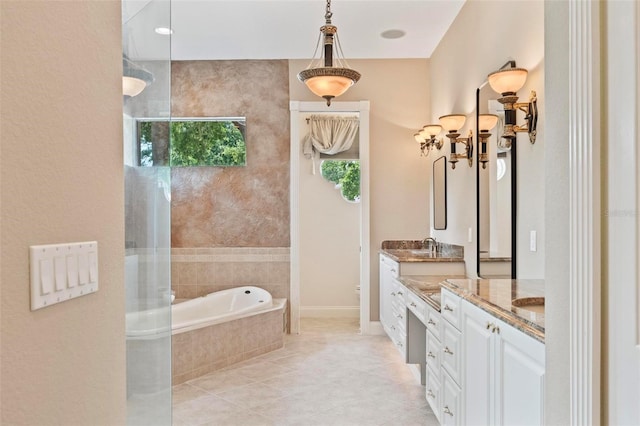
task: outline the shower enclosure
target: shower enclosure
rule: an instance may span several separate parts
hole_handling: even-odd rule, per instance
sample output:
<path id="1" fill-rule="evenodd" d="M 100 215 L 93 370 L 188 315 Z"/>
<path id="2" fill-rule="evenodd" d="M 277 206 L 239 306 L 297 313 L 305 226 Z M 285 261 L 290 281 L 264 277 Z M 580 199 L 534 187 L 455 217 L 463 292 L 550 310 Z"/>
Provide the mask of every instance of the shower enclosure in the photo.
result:
<path id="1" fill-rule="evenodd" d="M 170 36 L 170 0 L 141 1 L 137 0 L 122 0 L 123 36 L 123 80 L 132 77 L 127 82 L 133 85 L 131 95 L 123 98 L 125 201 L 125 241 L 126 247 L 125 274 L 127 325 L 127 425 L 171 425 L 171 285 L 170 172 L 169 165 L 157 158 L 152 167 L 141 167 L 140 160 L 141 149 L 139 120 L 151 118 L 170 119 L 170 77 L 171 73 Z M 162 312 L 153 328 L 155 332 L 148 334 L 133 329 L 148 309 Z M 166 144 L 169 137 L 165 134 Z"/>

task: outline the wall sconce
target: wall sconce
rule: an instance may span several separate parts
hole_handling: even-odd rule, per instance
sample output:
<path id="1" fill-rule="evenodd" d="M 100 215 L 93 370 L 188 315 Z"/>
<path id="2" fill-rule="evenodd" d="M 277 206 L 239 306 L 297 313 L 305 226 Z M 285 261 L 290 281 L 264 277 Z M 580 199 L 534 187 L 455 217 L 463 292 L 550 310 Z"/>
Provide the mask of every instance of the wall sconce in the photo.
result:
<path id="1" fill-rule="evenodd" d="M 529 102 L 523 103 L 517 103 L 518 97 L 516 94 L 518 90 L 522 88 L 526 80 L 528 73 L 527 69 L 519 68 L 515 68 L 515 62 L 511 61 L 504 65 L 512 68 L 503 68 L 488 75 L 488 81 L 493 90 L 503 96 L 497 100 L 504 106 L 505 114 L 505 122 L 503 135 L 502 137 L 508 140 L 508 147 L 516 137 L 516 132 L 528 132 L 530 141 L 534 145 L 536 138 L 536 132 L 538 113 L 536 92 L 531 90 Z M 520 126 L 516 124 L 516 111 L 521 109 L 525 114 L 526 124 Z"/>
<path id="2" fill-rule="evenodd" d="M 451 163 L 453 169 L 455 169 L 456 163 L 461 159 L 467 159 L 470 167 L 472 167 L 473 161 L 473 145 L 472 130 L 469 131 L 469 136 L 465 138 L 460 138 L 459 129 L 463 127 L 466 120 L 466 116 L 458 114 L 452 114 L 439 117 L 439 120 L 442 127 L 448 132 L 446 136 L 450 139 L 451 145 L 451 153 L 449 162 Z M 465 151 L 461 153 L 456 153 L 456 143 L 462 143 L 465 147 Z"/>
<path id="3" fill-rule="evenodd" d="M 495 127 L 498 121 L 498 116 L 491 114 L 479 114 L 478 126 L 479 132 L 478 136 L 480 144 L 480 149 L 479 162 L 482 163 L 482 168 L 486 170 L 486 164 L 489 160 L 488 161 L 487 146 L 487 140 L 492 134 L 488 132 Z"/>
<path id="4" fill-rule="evenodd" d="M 420 145 L 421 152 L 421 156 L 428 156 L 430 152 L 434 147 L 438 150 L 442 149 L 443 143 L 442 139 L 437 139 L 436 136 L 441 132 L 442 128 L 440 125 L 434 124 L 430 124 L 424 126 L 419 132 L 414 134 L 415 139 Z"/>

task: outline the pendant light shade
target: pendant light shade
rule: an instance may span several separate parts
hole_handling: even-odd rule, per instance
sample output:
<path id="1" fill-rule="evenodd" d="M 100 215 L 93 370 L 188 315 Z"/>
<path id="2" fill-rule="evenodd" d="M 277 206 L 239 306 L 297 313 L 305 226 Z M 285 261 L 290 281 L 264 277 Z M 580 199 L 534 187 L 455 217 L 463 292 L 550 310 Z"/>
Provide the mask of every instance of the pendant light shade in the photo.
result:
<path id="1" fill-rule="evenodd" d="M 343 94 L 354 84 L 360 79 L 361 75 L 357 71 L 350 69 L 344 60 L 339 57 L 342 53 L 337 33 L 337 27 L 331 24 L 332 13 L 330 9 L 331 4 L 331 0 L 327 0 L 325 18 L 326 24 L 320 28 L 322 36 L 318 41 L 316 52 L 318 51 L 321 43 L 323 44 L 322 55 L 320 59 L 313 59 L 307 68 L 298 74 L 298 79 L 302 82 L 316 95 L 326 99 L 328 107 L 332 99 Z M 334 67 L 334 58 L 336 63 Z"/>

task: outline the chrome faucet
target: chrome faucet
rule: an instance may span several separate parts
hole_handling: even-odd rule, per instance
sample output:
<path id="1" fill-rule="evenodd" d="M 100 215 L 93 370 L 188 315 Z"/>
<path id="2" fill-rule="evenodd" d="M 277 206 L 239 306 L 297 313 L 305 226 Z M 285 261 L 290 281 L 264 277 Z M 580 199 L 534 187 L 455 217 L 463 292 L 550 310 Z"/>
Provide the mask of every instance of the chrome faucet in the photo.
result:
<path id="1" fill-rule="evenodd" d="M 429 248 L 432 254 L 434 253 L 437 254 L 438 252 L 438 244 L 435 238 L 431 237 L 427 237 L 422 240 L 422 247 L 425 249 Z"/>

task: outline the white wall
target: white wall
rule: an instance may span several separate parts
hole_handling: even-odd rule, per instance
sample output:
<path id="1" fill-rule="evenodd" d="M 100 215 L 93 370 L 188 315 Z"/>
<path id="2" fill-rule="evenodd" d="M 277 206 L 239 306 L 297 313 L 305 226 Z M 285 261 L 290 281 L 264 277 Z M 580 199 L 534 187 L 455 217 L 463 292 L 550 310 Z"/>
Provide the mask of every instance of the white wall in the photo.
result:
<path id="1" fill-rule="evenodd" d="M 320 169 L 321 160 L 316 162 L 316 174 L 312 174 L 312 161 L 304 157 L 300 149 L 300 308 L 302 317 L 337 316 L 349 316 L 357 318 L 359 314 L 359 301 L 354 289 L 360 282 L 360 204 L 346 201 L 342 196 L 340 190 L 335 188 L 335 184 L 323 178 Z M 301 134 L 307 136 L 309 128 L 305 119 L 309 114 L 300 114 L 300 124 Z"/>
<path id="2" fill-rule="evenodd" d="M 0 2 L 1 49 L 1 175 L 0 206 L 2 315 L 0 321 L 2 340 L 1 355 L 1 423 L 16 425 L 125 425 L 126 398 L 125 385 L 124 284 L 124 218 L 122 145 L 121 18 L 120 2 L 4 2 Z M 99 265 L 100 288 L 97 293 L 31 312 L 29 293 L 29 245 L 82 241 L 97 240 L 99 247 Z"/>
<path id="3" fill-rule="evenodd" d="M 515 1 L 511 2 L 468 0 L 465 4 L 431 57 L 431 122 L 437 122 L 439 116 L 454 113 L 467 114 L 467 121 L 460 136 L 467 136 L 469 129 L 475 129 L 475 91 L 485 80 L 489 73 L 496 70 L 508 60 L 516 60 L 517 66 L 529 69 L 529 76 L 525 85 L 518 93 L 521 103 L 528 100 L 530 90 L 537 91 L 540 119 L 538 123 L 538 138 L 535 145 L 530 144 L 526 134 L 518 134 L 518 230 L 518 278 L 544 278 L 544 272 L 544 114 L 544 44 L 543 1 Z M 476 265 L 476 202 L 475 161 L 472 169 L 464 161 L 459 161 L 455 170 L 448 169 L 448 229 L 444 231 L 434 231 L 433 234 L 438 240 L 465 246 L 465 260 L 468 274 L 475 277 Z M 538 232 L 538 251 L 533 253 L 528 250 L 530 229 Z M 472 228 L 474 242 L 468 242 L 468 228 Z M 449 157 L 450 145 L 446 140 L 444 151 Z M 518 112 L 518 125 L 523 121 L 523 114 Z"/>
<path id="4" fill-rule="evenodd" d="M 418 146 L 413 137 L 414 133 L 428 121 L 430 100 L 428 87 L 429 75 L 429 61 L 425 59 L 407 59 L 403 60 L 349 60 L 350 66 L 362 73 L 362 79 L 344 95 L 336 100 L 343 101 L 370 100 L 370 138 L 371 242 L 370 246 L 371 262 L 371 320 L 378 320 L 378 254 L 381 242 L 387 239 L 420 239 L 427 236 L 429 228 L 429 204 L 428 199 L 431 171 L 430 165 L 420 155 Z M 291 60 L 289 64 L 290 70 L 290 100 L 311 101 L 323 101 L 308 90 L 296 77 L 297 73 L 307 67 L 309 60 Z"/>

